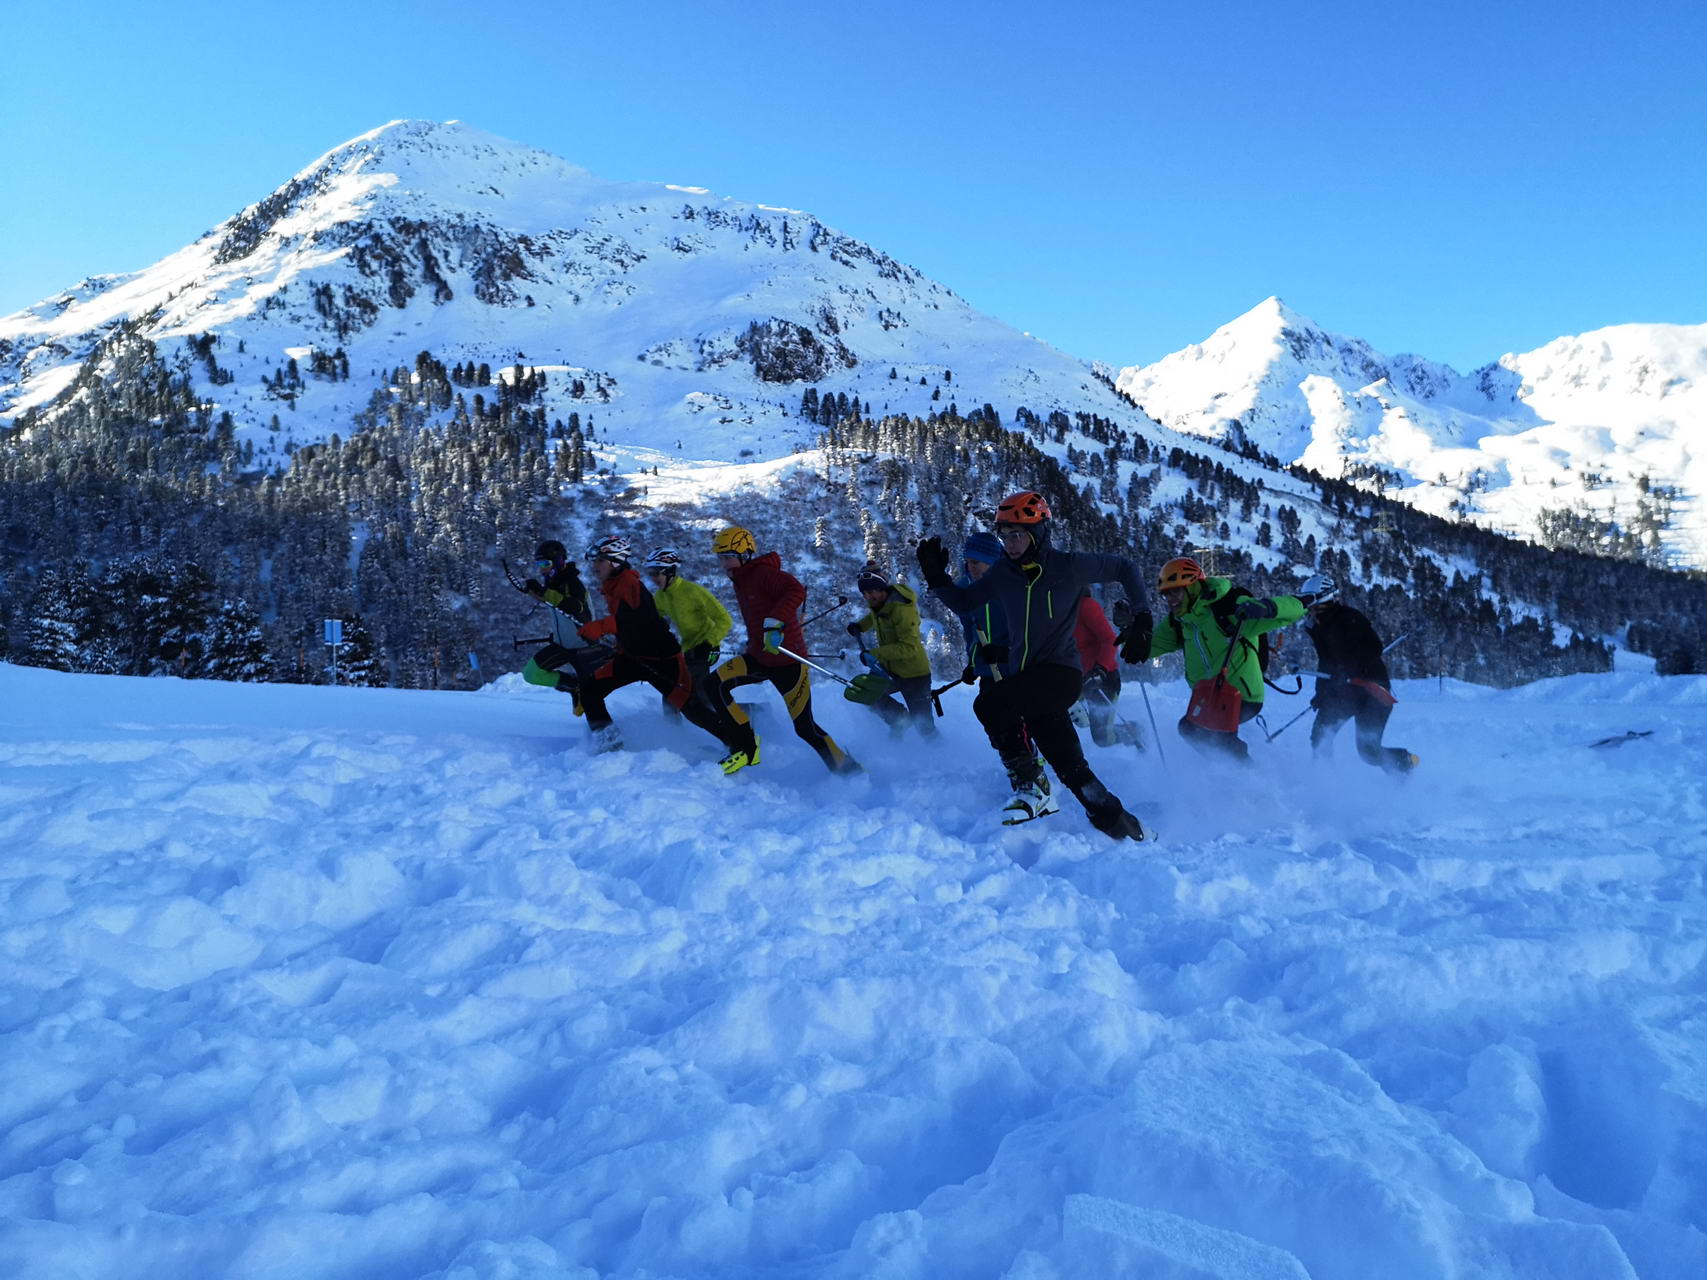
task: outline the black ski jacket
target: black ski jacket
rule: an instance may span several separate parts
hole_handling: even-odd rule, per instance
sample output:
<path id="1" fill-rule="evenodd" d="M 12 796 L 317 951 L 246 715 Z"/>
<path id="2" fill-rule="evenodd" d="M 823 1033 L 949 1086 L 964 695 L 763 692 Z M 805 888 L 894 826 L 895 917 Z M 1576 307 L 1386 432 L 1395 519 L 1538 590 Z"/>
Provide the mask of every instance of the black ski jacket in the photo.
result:
<path id="1" fill-rule="evenodd" d="M 1390 679 L 1382 654 L 1382 642 L 1367 617 L 1356 609 L 1335 601 L 1330 601 L 1318 607 L 1304 628 L 1316 648 L 1319 670 L 1343 681 L 1365 680 L 1390 689 Z"/>
<path id="2" fill-rule="evenodd" d="M 959 615 L 989 603 L 1001 612 L 1006 624 L 1008 657 L 1001 669 L 1008 675 L 1042 664 L 1055 664 L 1081 670 L 1075 634 L 1079 599 L 1090 584 L 1120 583 L 1136 608 L 1145 597 L 1136 563 L 1119 555 L 1049 549 L 1037 560 L 1023 564 L 1005 556 L 977 581 L 964 586 L 943 580 L 929 589 Z"/>

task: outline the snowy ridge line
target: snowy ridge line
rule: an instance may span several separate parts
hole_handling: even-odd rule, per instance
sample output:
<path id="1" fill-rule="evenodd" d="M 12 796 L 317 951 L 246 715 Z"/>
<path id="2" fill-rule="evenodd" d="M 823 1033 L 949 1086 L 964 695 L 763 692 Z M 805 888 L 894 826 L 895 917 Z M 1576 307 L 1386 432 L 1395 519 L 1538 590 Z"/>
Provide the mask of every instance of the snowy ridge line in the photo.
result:
<path id="1" fill-rule="evenodd" d="M 1206 338 L 1149 366 L 1122 368 L 1114 379 L 1120 391 L 1166 424 L 1211 439 L 1251 444 L 1285 462 L 1372 487 L 1435 515 L 1461 514 L 1495 529 L 1560 545 L 1592 545 L 1610 540 L 1606 525 L 1616 524 L 1649 559 L 1689 567 L 1707 562 L 1707 456 L 1691 445 L 1690 426 L 1707 407 L 1707 325 L 1619 325 L 1559 339 L 1529 353 L 1507 354 L 1467 375 L 1414 355 L 1383 356 L 1360 339 L 1329 333 L 1273 297 Z"/>
<path id="2" fill-rule="evenodd" d="M 993 829 L 1005 780 L 968 714 L 945 716 L 941 748 L 891 738 L 869 712 L 821 694 L 820 718 L 871 773 L 834 779 L 764 704 L 765 763 L 726 780 L 707 742 L 664 721 L 651 694 L 623 689 L 611 705 L 634 750 L 592 757 L 562 698 L 507 678 L 475 695 L 79 676 L 0 665 L 0 1010 L 9 1086 L 0 1099 L 0 1252 L 20 1275 L 422 1276 L 1073 1277 L 1124 1250 L 1151 1274 L 1367 1280 L 1368 1276 L 1693 1280 L 1707 1264 L 1698 1152 L 1707 1136 L 1699 973 L 1707 948 L 1701 700 L 1658 696 L 1707 678 L 1574 677 L 1529 697 L 1403 686 L 1390 730 L 1426 762 L 1402 785 L 1351 760 L 1312 761 L 1303 735 L 1276 743 L 1251 771 L 1222 772 L 1171 749 L 1172 775 L 1128 750 L 1093 751 L 1099 774 L 1170 831 L 1164 850 L 1112 844 L 1066 811 L 1043 833 Z M 1671 745 L 1550 759 L 1557 740 L 1604 736 L 1640 720 Z M 1164 727 L 1183 710 L 1183 688 L 1153 691 Z"/>

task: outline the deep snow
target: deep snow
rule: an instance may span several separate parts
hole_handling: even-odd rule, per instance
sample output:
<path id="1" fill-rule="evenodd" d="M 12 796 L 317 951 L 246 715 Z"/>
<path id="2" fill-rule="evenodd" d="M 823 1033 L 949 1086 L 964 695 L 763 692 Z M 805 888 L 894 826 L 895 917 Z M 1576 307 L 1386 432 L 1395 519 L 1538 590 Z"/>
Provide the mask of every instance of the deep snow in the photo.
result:
<path id="1" fill-rule="evenodd" d="M 504 679 L 476 694 L 373 691 L 73 676 L 0 664 L 0 1273 L 10 1277 L 1016 1277 L 1690 1277 L 1707 1274 L 1707 798 L 1707 678 L 1577 677 L 1507 691 L 1405 684 L 1388 738 L 1420 752 L 1424 768 L 1401 784 L 1363 768 L 1343 739 L 1335 762 L 1311 762 L 1305 722 L 1256 754 L 1250 774 L 1207 769 L 1165 728 L 1169 770 L 1124 748 L 1090 751 L 1105 779 L 1163 831 L 1160 846 L 1111 845 L 1075 809 L 1015 833 L 993 825 L 1003 783 L 960 690 L 947 694 L 942 747 L 893 742 L 869 714 L 817 687 L 822 719 L 871 770 L 862 780 L 832 779 L 770 707 L 759 713 L 765 763 L 729 780 L 712 766 L 718 748 L 630 689 L 612 702 L 630 749 L 594 758 L 565 698 Z M 1153 692 L 1164 725 L 1182 710 L 1181 687 Z M 1653 734 L 1600 750 L 1585 744 L 1631 728 Z M 1275 698 L 1276 724 L 1303 704 Z"/>

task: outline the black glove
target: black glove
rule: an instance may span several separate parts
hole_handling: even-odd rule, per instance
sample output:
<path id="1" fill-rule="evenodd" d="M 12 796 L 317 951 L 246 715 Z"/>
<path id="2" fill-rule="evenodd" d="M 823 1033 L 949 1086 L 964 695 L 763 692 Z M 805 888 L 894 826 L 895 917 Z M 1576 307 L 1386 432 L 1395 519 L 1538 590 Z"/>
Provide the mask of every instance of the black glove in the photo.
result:
<path id="1" fill-rule="evenodd" d="M 977 678 L 975 670 L 973 666 L 969 664 L 964 667 L 960 677 L 961 682 L 969 685 L 975 683 Z"/>
<path id="2" fill-rule="evenodd" d="M 858 638 L 863 634 L 863 629 L 858 622 L 847 624 L 846 630 L 849 635 Z"/>
<path id="3" fill-rule="evenodd" d="M 931 587 L 951 585 L 952 581 L 947 571 L 950 561 L 949 553 L 943 546 L 940 537 L 932 536 L 919 541 L 916 550 L 916 557 L 926 584 Z"/>
<path id="4" fill-rule="evenodd" d="M 1153 616 L 1147 609 L 1134 614 L 1117 637 L 1120 647 L 1120 656 L 1123 661 L 1133 664 L 1143 663 L 1149 659 L 1153 629 Z"/>
<path id="5" fill-rule="evenodd" d="M 1110 618 L 1117 631 L 1123 631 L 1133 621 L 1133 610 L 1131 605 L 1125 598 L 1114 602 L 1110 609 Z"/>
<path id="6" fill-rule="evenodd" d="M 1278 606 L 1272 599 L 1251 597 L 1240 600 L 1233 611 L 1241 620 L 1270 619 L 1278 616 Z"/>
<path id="7" fill-rule="evenodd" d="M 537 598 L 543 596 L 544 587 L 541 582 L 536 579 L 530 578 L 526 580 L 521 589 L 523 593 L 528 594 Z"/>
<path id="8" fill-rule="evenodd" d="M 1009 657 L 1009 647 L 1005 644 L 988 644 L 980 647 L 979 656 L 993 668 L 1001 668 L 1005 666 Z"/>

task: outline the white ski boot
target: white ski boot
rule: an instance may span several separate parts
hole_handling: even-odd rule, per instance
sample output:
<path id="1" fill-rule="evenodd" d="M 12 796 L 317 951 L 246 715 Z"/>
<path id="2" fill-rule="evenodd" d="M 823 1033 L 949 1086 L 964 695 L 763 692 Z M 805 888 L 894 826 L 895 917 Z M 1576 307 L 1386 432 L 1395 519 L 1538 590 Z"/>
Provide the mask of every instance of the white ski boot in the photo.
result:
<path id="1" fill-rule="evenodd" d="M 1010 799 L 1003 807 L 1002 825 L 1012 826 L 1031 821 L 1058 812 L 1060 806 L 1051 793 L 1047 778 L 1040 774 L 1035 781 L 1016 786 Z"/>

